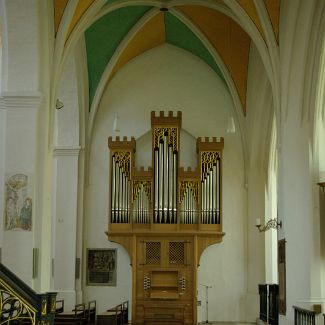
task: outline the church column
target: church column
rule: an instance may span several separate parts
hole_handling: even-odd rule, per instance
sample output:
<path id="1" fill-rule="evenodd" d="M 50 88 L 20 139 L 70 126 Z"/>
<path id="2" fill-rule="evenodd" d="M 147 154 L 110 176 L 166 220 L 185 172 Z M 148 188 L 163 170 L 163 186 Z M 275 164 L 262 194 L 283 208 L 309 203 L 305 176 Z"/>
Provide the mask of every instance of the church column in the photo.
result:
<path id="1" fill-rule="evenodd" d="M 315 9 L 315 1 L 306 2 L 301 1 L 296 3 L 284 3 L 282 10 L 282 33 L 284 37 L 280 40 L 282 70 L 281 81 L 281 121 L 278 136 L 278 206 L 279 218 L 282 222 L 282 228 L 279 232 L 279 239 L 286 239 L 286 315 L 279 318 L 281 323 L 292 323 L 294 317 L 292 305 L 295 305 L 311 309 L 313 304 L 321 303 L 320 252 L 319 216 L 315 204 L 315 195 L 319 195 L 314 174 L 314 161 L 315 157 L 312 146 L 313 120 L 308 116 L 310 107 L 314 100 L 308 91 L 311 86 L 307 76 L 311 67 L 308 58 L 309 54 L 314 61 L 315 55 L 312 44 L 313 33 L 321 33 L 318 29 L 312 30 L 312 26 L 315 21 L 319 10 Z M 299 24 L 291 24 L 288 18 L 289 14 L 292 19 L 296 18 Z M 291 16 L 294 11 L 298 15 L 295 17 Z"/>
<path id="2" fill-rule="evenodd" d="M 54 232 L 53 241 L 53 289 L 58 292 L 58 297 L 65 300 L 65 305 L 68 309 L 74 305 L 76 300 L 75 283 L 76 245 L 77 235 L 77 210 L 78 178 L 78 171 L 79 147 L 58 147 L 54 149 L 53 180 L 53 228 Z"/>

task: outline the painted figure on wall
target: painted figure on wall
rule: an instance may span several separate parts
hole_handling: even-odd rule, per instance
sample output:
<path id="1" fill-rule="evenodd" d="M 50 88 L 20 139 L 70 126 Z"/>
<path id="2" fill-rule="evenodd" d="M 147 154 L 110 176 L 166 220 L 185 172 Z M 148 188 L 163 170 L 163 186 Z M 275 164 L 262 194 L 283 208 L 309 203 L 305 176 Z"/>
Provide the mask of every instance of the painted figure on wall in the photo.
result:
<path id="1" fill-rule="evenodd" d="M 32 199 L 28 196 L 28 192 L 30 192 L 28 178 L 28 176 L 24 174 L 16 174 L 11 176 L 8 176 L 5 185 L 6 186 L 5 193 L 5 230 L 24 230 L 31 231 L 32 211 Z"/>
<path id="2" fill-rule="evenodd" d="M 20 216 L 20 220 L 21 228 L 25 230 L 31 230 L 31 226 L 32 208 L 32 199 L 28 197 L 27 197 L 24 202 L 24 204 L 22 208 L 21 209 Z"/>

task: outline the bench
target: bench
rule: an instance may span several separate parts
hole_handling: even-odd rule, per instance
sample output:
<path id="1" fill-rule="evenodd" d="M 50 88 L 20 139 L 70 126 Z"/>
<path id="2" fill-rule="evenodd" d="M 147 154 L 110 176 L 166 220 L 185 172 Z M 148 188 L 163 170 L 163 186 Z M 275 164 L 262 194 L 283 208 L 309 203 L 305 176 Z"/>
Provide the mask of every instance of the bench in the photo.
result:
<path id="1" fill-rule="evenodd" d="M 88 302 L 88 308 L 86 310 L 86 315 L 88 322 L 88 324 L 95 324 L 96 322 L 96 300 L 93 300 Z"/>
<path id="2" fill-rule="evenodd" d="M 126 301 L 114 307 L 109 309 L 106 311 L 102 313 L 97 315 L 97 324 L 100 325 L 123 325 L 128 324 L 128 301 Z"/>
<path id="3" fill-rule="evenodd" d="M 57 311 L 55 315 L 54 322 L 55 324 L 60 325 L 70 324 L 83 325 L 87 324 L 87 319 L 85 305 L 84 303 L 80 304 L 76 304 L 74 309 L 71 311 L 64 311 L 64 302 L 59 302 L 63 305 L 61 307 L 57 307 L 56 310 Z"/>

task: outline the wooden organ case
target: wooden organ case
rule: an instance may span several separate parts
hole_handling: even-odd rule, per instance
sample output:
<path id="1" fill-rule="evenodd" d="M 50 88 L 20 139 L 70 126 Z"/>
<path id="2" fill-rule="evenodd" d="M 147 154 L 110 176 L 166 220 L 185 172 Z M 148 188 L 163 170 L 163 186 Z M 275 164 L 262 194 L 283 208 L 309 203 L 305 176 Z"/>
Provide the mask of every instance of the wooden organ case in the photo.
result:
<path id="1" fill-rule="evenodd" d="M 133 162 L 137 144 L 133 138 L 120 140 L 119 136 L 114 140 L 110 136 L 108 142 L 111 162 L 110 185 L 110 210 L 108 236 L 109 240 L 119 243 L 125 247 L 130 257 L 132 268 L 132 320 L 133 324 L 160 325 L 168 324 L 173 325 L 183 324 L 192 325 L 197 323 L 197 269 L 200 257 L 204 249 L 208 246 L 222 241 L 222 212 L 221 187 L 223 139 L 197 138 L 198 169 L 194 170 L 179 167 L 180 150 L 181 112 L 177 112 L 176 116 L 170 111 L 166 117 L 162 111 L 158 117 L 153 111 L 151 115 L 152 133 L 152 159 L 153 167 L 146 170 L 142 167 L 138 170 Z"/>

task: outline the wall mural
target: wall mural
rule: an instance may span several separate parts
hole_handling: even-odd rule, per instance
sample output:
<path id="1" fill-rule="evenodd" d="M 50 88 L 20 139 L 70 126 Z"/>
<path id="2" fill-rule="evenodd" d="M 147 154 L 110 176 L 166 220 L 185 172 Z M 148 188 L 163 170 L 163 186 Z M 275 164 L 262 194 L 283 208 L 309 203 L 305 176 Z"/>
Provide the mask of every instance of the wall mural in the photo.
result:
<path id="1" fill-rule="evenodd" d="M 5 188 L 5 230 L 20 230 L 31 231 L 32 223 L 32 199 L 29 194 L 31 192 L 29 179 L 27 175 L 23 174 L 14 174 L 6 177 Z"/>
<path id="2" fill-rule="evenodd" d="M 116 286 L 116 249 L 88 249 L 87 254 L 87 285 L 99 285 Z"/>

